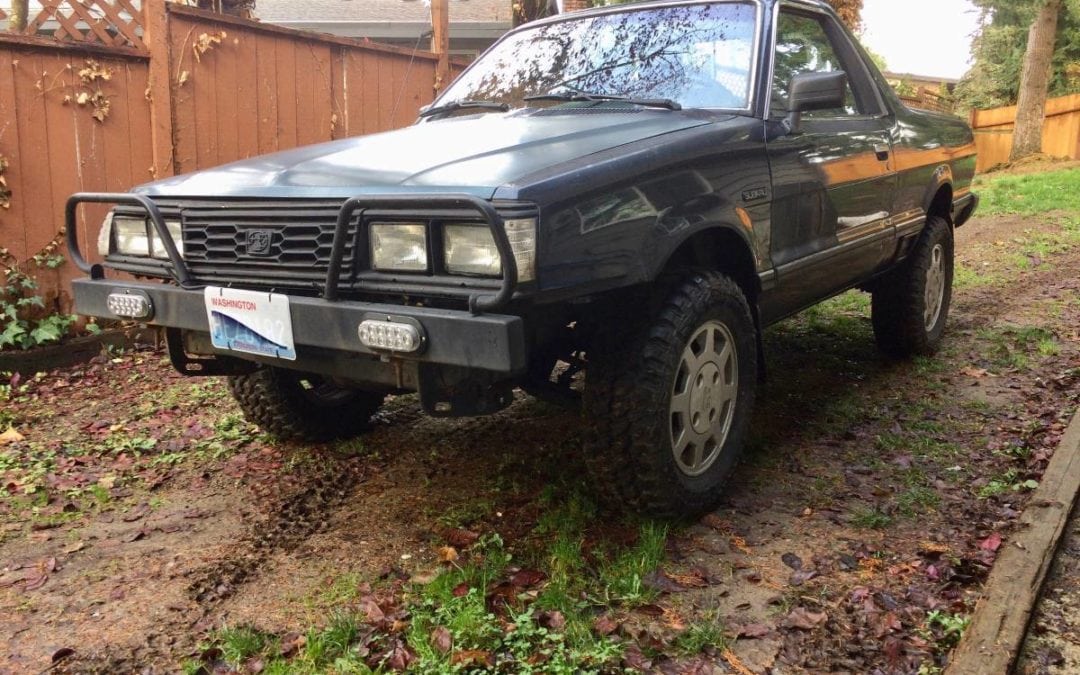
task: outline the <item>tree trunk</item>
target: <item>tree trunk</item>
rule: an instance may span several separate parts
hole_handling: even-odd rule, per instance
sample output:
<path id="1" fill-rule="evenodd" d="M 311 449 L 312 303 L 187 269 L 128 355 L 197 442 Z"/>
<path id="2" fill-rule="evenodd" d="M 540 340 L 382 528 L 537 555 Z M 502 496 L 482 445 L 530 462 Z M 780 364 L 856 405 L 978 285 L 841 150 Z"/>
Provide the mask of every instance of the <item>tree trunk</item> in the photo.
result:
<path id="1" fill-rule="evenodd" d="M 13 0 L 9 20 L 8 30 L 12 32 L 16 32 L 20 33 L 25 32 L 28 22 L 29 0 Z"/>
<path id="2" fill-rule="evenodd" d="M 1021 78 L 1016 121 L 1010 161 L 1014 161 L 1042 151 L 1042 135 L 1055 41 L 1062 0 L 1046 0 L 1030 28 Z"/>

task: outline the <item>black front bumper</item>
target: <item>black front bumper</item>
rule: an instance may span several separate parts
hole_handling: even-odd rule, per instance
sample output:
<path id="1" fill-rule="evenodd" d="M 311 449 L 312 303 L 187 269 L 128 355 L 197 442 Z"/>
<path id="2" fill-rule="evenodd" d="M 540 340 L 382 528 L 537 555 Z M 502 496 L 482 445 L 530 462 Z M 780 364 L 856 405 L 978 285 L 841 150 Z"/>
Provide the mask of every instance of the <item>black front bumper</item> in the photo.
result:
<path id="1" fill-rule="evenodd" d="M 459 367 L 507 375 L 519 374 L 526 369 L 526 346 L 523 322 L 520 317 L 494 314 L 474 314 L 470 312 L 295 296 L 290 296 L 293 335 L 299 357 L 331 352 L 398 359 L 402 361 Z M 170 284 L 120 281 L 105 279 L 77 279 L 72 282 L 77 313 L 84 315 L 117 319 L 108 309 L 107 298 L 112 293 L 137 292 L 148 296 L 153 306 L 153 316 L 145 323 L 204 334 L 210 331 L 202 288 L 185 289 Z M 357 329 L 362 320 L 375 318 L 412 320 L 420 324 L 426 339 L 422 351 L 412 354 L 385 353 L 366 348 L 359 340 Z M 267 360 L 243 354 L 214 350 L 220 354 L 256 361 Z M 288 361 L 272 361 L 283 367 L 298 367 L 304 360 L 294 364 Z"/>

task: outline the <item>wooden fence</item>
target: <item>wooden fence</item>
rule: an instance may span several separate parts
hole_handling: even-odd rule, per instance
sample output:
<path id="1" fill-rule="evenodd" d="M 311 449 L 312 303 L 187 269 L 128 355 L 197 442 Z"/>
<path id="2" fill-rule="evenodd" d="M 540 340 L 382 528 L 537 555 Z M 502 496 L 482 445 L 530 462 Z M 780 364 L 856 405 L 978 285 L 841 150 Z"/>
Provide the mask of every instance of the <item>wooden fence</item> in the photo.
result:
<path id="1" fill-rule="evenodd" d="M 902 101 L 910 107 L 937 112 L 952 113 L 955 108 L 955 102 L 951 97 L 943 96 L 935 91 L 925 87 L 920 87 L 915 93 L 908 95 L 899 94 Z"/>
<path id="2" fill-rule="evenodd" d="M 1008 161 L 1011 150 L 1017 109 L 1015 105 L 995 109 L 972 111 L 971 124 L 974 130 L 978 156 L 977 171 L 983 171 Z M 1050 156 L 1080 159 L 1080 93 L 1047 100 L 1045 109 L 1046 117 L 1043 129 L 1042 152 Z"/>
<path id="3" fill-rule="evenodd" d="M 125 191 L 140 183 L 277 150 L 400 127 L 414 121 L 418 108 L 433 100 L 437 58 L 434 54 L 303 32 L 215 14 L 160 0 L 46 0 L 43 11 L 29 22 L 27 35 L 0 33 L 0 248 L 21 263 L 60 240 L 65 199 L 75 191 Z M 51 308 L 70 310 L 68 280 L 79 274 L 71 264 L 37 275 Z M 90 231 L 79 234 L 92 259 L 96 229 L 103 209 L 86 212 Z"/>

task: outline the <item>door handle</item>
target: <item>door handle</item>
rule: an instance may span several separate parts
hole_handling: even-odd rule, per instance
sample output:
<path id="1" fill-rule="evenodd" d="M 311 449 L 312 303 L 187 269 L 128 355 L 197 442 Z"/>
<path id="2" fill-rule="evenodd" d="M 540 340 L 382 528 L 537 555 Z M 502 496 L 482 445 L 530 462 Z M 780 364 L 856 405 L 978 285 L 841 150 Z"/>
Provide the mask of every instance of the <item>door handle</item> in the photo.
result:
<path id="1" fill-rule="evenodd" d="M 886 145 L 879 145 L 874 146 L 875 153 L 877 157 L 880 161 L 886 161 L 889 159 L 890 151 L 891 151 L 890 146 Z"/>

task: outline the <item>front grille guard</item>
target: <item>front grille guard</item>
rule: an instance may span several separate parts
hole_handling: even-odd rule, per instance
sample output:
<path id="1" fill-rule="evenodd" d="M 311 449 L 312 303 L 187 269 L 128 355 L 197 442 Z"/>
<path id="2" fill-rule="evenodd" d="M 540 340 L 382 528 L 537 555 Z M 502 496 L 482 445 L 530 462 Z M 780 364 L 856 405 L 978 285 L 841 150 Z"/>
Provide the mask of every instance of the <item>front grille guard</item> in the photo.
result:
<path id="1" fill-rule="evenodd" d="M 512 248 L 505 230 L 503 218 L 489 202 L 467 194 L 421 194 L 402 196 L 374 196 L 354 197 L 345 201 L 338 214 L 325 282 L 321 295 L 328 301 L 337 300 L 339 293 L 340 273 L 345 251 L 349 222 L 355 214 L 359 214 L 362 228 L 364 221 L 364 211 L 371 209 L 469 209 L 477 212 L 489 227 L 501 258 L 503 273 L 500 287 L 495 294 L 472 294 L 468 301 L 469 310 L 474 313 L 497 311 L 509 304 L 517 285 L 517 268 Z M 169 271 L 180 287 L 196 287 L 194 279 L 167 229 L 164 218 L 158 206 L 146 196 L 132 193 L 76 193 L 67 200 L 65 215 L 67 245 L 71 260 L 79 269 L 95 279 L 104 278 L 104 267 L 99 264 L 91 264 L 83 256 L 79 246 L 77 230 L 77 208 L 82 203 L 112 204 L 138 206 L 144 210 L 156 233 L 163 243 L 170 265 Z M 403 284 L 403 290 L 415 288 L 422 291 L 422 285 Z"/>

